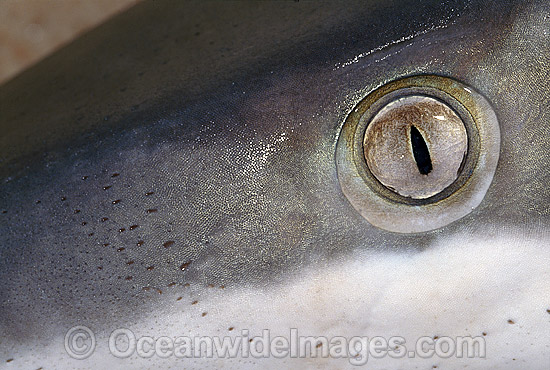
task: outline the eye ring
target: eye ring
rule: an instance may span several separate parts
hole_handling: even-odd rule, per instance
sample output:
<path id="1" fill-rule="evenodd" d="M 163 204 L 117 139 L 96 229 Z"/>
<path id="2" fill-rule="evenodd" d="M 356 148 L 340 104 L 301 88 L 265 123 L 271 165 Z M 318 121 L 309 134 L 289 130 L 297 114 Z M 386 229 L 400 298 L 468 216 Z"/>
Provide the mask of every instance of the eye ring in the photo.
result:
<path id="1" fill-rule="evenodd" d="M 424 232 L 442 227 L 465 216 L 479 205 L 490 185 L 498 162 L 500 143 L 500 131 L 496 115 L 487 100 L 473 89 L 453 79 L 432 75 L 408 77 L 388 83 L 371 92 L 355 106 L 345 121 L 337 143 L 336 156 L 338 175 L 342 190 L 350 202 L 366 220 L 375 226 L 390 231 L 404 233 Z M 365 159 L 363 142 L 368 125 L 378 112 L 394 100 L 411 96 L 418 96 L 432 98 L 451 108 L 462 121 L 467 135 L 467 150 L 456 179 L 451 184 L 435 195 L 422 199 L 407 197 L 387 188 L 373 175 Z"/>
<path id="2" fill-rule="evenodd" d="M 479 133 L 471 115 L 466 108 L 450 95 L 441 90 L 425 86 L 412 86 L 392 91 L 380 97 L 370 95 L 359 104 L 366 104 L 361 107 L 367 109 L 360 115 L 361 109 L 357 112 L 359 116 L 356 128 L 354 148 L 362 148 L 354 151 L 354 160 L 359 173 L 370 188 L 381 196 L 391 199 L 395 202 L 412 205 L 424 205 L 437 202 L 446 198 L 464 185 L 473 172 L 478 159 L 479 149 Z M 396 99 L 411 96 L 423 96 L 437 100 L 453 109 L 462 120 L 468 137 L 466 154 L 457 179 L 442 191 L 428 198 L 418 199 L 403 196 L 389 189 L 378 181 L 369 168 L 364 157 L 364 138 L 367 127 L 376 114 L 385 106 Z"/>

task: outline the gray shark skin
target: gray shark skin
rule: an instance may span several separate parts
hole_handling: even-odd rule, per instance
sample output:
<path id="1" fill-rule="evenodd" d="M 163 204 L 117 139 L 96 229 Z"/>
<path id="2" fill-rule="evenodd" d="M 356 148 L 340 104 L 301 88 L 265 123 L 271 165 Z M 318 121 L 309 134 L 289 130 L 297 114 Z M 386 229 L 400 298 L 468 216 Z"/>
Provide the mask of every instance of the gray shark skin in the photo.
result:
<path id="1" fill-rule="evenodd" d="M 118 328 L 131 329 L 137 337 L 237 336 L 249 329 L 251 338 L 268 328 L 272 335 L 288 336 L 291 328 L 306 336 L 402 336 L 411 350 L 419 337 L 479 336 L 486 342 L 486 358 L 448 357 L 369 358 L 361 364 L 371 369 L 548 369 L 550 365 L 550 262 L 549 232 L 550 130 L 550 4 L 542 1 L 412 1 L 239 3 L 154 1 L 142 3 L 86 35 L 0 87 L 0 368 L 34 369 L 157 368 L 341 368 L 353 365 L 349 358 L 252 356 L 177 358 L 134 354 L 122 359 L 109 352 L 109 335 Z M 370 225 L 348 202 L 339 185 L 334 157 L 336 142 L 347 113 L 370 91 L 394 79 L 421 73 L 452 77 L 478 90 L 492 103 L 501 125 L 500 159 L 493 182 L 480 206 L 463 218 L 435 231 L 415 234 L 390 233 Z M 96 336 L 96 349 L 87 359 L 71 358 L 64 346 L 65 333 L 75 325 L 86 325 Z"/>

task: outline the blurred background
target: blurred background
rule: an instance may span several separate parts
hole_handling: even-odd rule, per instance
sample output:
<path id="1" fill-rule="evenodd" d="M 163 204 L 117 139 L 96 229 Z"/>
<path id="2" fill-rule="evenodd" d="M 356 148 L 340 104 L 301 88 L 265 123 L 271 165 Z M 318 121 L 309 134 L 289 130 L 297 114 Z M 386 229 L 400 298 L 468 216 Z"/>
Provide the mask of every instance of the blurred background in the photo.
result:
<path id="1" fill-rule="evenodd" d="M 129 8 L 142 0 L 0 0 L 0 85 L 12 78 L 54 51 L 73 40 L 81 34 L 105 21 L 112 16 Z"/>

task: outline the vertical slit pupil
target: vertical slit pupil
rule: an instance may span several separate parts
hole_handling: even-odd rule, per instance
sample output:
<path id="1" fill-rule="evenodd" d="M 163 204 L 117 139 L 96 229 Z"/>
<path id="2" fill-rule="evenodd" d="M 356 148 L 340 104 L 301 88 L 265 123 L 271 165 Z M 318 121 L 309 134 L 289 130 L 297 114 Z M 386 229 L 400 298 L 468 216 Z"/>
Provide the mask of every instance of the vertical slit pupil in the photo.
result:
<path id="1" fill-rule="evenodd" d="M 432 164 L 429 151 L 426 143 L 420 132 L 418 130 L 414 125 L 411 125 L 410 131 L 411 143 L 415 160 L 418 167 L 419 172 L 423 175 L 429 174 L 432 170 Z"/>

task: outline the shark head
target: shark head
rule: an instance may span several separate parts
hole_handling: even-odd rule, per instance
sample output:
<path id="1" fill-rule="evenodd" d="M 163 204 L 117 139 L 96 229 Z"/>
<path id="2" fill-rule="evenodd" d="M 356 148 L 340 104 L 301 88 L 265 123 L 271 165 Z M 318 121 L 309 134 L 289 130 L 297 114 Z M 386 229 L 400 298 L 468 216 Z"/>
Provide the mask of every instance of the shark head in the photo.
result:
<path id="1" fill-rule="evenodd" d="M 371 369 L 548 369 L 550 357 L 549 143 L 550 6 L 545 1 L 425 1 L 324 3 L 192 3 L 144 2 L 111 20 L 10 81 L 0 88 L 0 257 L 0 367 L 8 369 L 187 368 L 340 368 L 359 364 Z M 428 203 L 420 201 L 374 212 L 372 187 L 342 164 L 347 152 L 339 151 L 350 120 L 366 97 L 397 82 L 413 78 L 418 89 L 425 89 L 426 76 L 455 81 L 471 92 L 462 100 L 480 103 L 492 114 L 493 142 L 471 167 L 484 185 L 450 201 L 443 196 Z M 433 171 L 448 155 L 430 152 Z M 419 125 L 418 135 L 430 149 L 430 139 Z M 487 124 L 464 105 L 480 128 Z M 459 186 L 457 192 L 473 183 L 468 176 Z M 429 87 L 445 92 L 449 85 L 442 83 Z M 346 150 L 363 153 L 351 140 Z M 410 227 L 423 216 L 423 227 Z"/>

